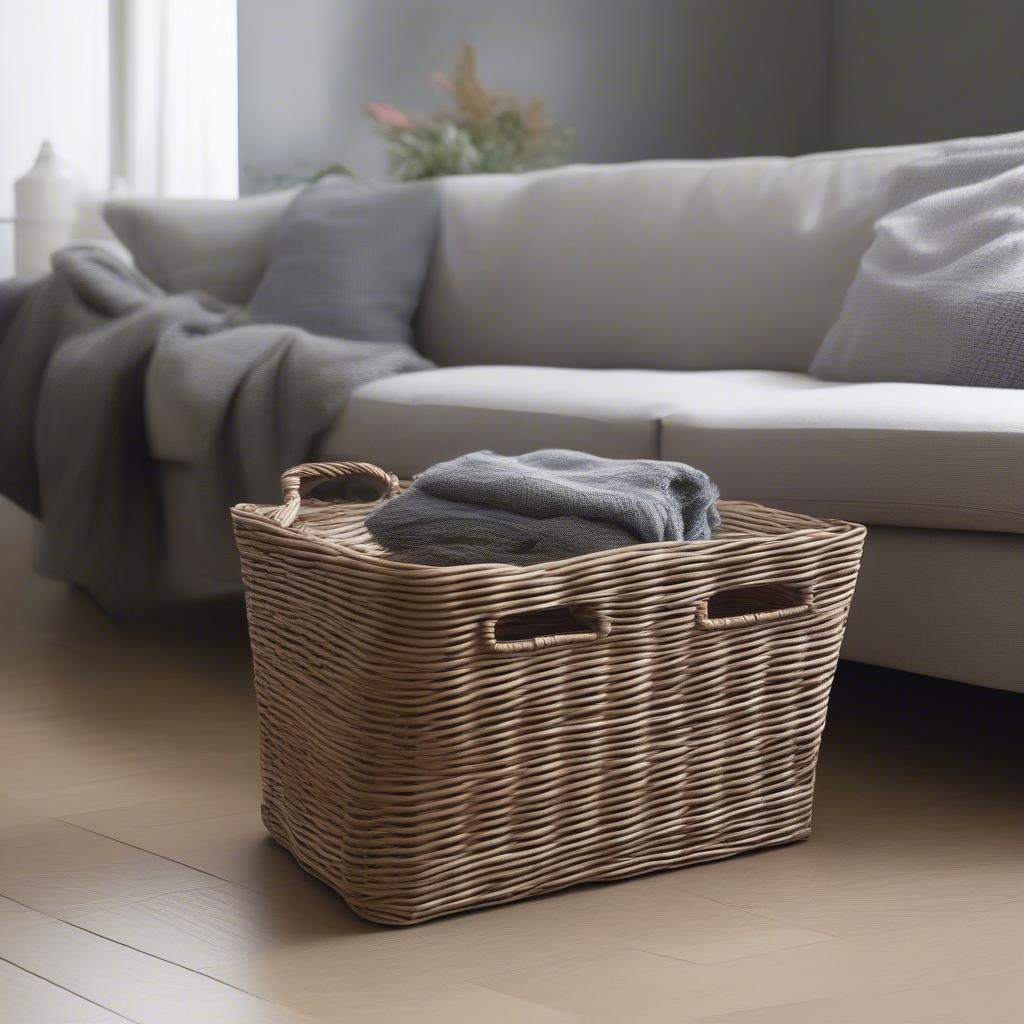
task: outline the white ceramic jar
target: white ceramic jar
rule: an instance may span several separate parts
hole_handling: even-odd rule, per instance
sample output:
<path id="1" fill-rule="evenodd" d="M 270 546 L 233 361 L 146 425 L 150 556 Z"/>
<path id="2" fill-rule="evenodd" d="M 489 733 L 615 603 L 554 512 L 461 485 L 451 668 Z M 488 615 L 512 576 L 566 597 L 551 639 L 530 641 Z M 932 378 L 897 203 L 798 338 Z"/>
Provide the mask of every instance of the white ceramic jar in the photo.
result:
<path id="1" fill-rule="evenodd" d="M 32 169 L 15 182 L 15 272 L 21 274 L 49 270 L 49 255 L 72 240 L 77 212 L 77 204 L 82 191 L 82 182 L 76 172 L 57 155 L 49 140 L 43 143 Z"/>

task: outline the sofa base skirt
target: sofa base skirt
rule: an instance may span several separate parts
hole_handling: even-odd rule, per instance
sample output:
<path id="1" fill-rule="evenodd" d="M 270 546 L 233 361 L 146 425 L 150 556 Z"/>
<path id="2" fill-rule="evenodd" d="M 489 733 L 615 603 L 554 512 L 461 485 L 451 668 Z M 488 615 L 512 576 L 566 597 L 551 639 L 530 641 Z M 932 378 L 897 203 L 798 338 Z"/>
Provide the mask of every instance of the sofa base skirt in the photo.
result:
<path id="1" fill-rule="evenodd" d="M 1024 692 L 1024 535 L 883 527 L 870 527 L 841 655 L 852 660 L 989 687 Z"/>

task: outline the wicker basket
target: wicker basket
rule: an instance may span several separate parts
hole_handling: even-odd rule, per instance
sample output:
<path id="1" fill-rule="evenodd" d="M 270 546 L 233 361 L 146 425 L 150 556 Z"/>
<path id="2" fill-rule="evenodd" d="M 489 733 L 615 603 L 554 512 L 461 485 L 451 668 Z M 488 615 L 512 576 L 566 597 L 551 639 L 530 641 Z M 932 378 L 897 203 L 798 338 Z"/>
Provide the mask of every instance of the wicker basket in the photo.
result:
<path id="1" fill-rule="evenodd" d="M 355 911 L 371 921 L 407 924 L 481 905 L 500 903 L 584 882 L 628 876 L 731 855 L 808 836 L 819 738 L 865 535 L 862 526 L 814 519 L 740 502 L 721 502 L 722 528 L 707 542 L 645 544 L 523 568 L 500 564 L 439 568 L 405 564 L 387 556 L 362 525 L 369 504 L 303 499 L 302 493 L 328 478 L 356 474 L 379 478 L 392 494 L 399 486 L 394 476 L 367 464 L 333 463 L 300 466 L 284 475 L 282 507 L 238 506 L 232 512 L 245 583 L 261 732 L 264 820 L 269 831 L 307 870 L 340 892 Z"/>

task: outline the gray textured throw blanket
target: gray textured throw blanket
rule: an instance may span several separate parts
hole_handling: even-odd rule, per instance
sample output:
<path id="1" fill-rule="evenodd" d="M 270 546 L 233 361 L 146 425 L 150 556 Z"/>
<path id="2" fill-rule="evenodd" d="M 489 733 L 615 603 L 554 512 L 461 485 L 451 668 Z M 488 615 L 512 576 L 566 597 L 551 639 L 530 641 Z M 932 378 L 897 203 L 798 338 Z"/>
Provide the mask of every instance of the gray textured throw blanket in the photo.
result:
<path id="1" fill-rule="evenodd" d="M 366 519 L 367 528 L 382 545 L 407 560 L 423 564 L 446 565 L 497 562 L 526 565 L 645 542 L 707 540 L 719 524 L 716 487 L 704 473 L 685 464 L 647 460 L 612 460 L 574 451 L 551 449 L 510 457 L 483 450 L 432 467 L 417 477 L 407 492 L 376 507 Z"/>
<path id="2" fill-rule="evenodd" d="M 194 412 L 195 456 L 187 467 L 189 493 L 194 496 L 194 562 L 221 574 L 237 571 L 227 508 L 238 501 L 277 502 L 280 472 L 310 456 L 317 439 L 337 415 L 355 387 L 374 379 L 431 365 L 405 345 L 331 339 L 284 326 L 249 323 L 242 310 L 193 294 L 169 296 L 108 252 L 88 247 L 72 247 L 55 254 L 52 274 L 34 282 L 6 282 L 0 292 L 0 492 L 43 521 L 44 533 L 39 559 L 42 571 L 82 586 L 113 616 L 137 615 L 161 596 L 166 567 L 157 472 L 147 441 L 144 404 L 146 374 L 169 373 L 188 391 L 187 404 Z"/>

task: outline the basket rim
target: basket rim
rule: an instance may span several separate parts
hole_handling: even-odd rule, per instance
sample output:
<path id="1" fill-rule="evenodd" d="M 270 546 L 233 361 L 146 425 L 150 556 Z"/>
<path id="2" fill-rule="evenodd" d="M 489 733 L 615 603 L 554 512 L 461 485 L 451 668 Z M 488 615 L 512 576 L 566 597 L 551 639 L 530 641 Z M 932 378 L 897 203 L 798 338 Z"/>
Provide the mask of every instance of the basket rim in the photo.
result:
<path id="1" fill-rule="evenodd" d="M 862 524 L 836 518 L 822 519 L 742 500 L 720 500 L 719 508 L 766 512 L 807 523 L 804 527 L 783 530 L 777 533 L 740 533 L 697 541 L 657 541 L 592 552 L 524 566 L 500 562 L 486 562 L 446 566 L 426 565 L 378 555 L 361 546 L 324 536 L 303 525 L 285 527 L 271 516 L 278 506 L 239 502 L 230 509 L 233 523 L 258 522 L 261 527 L 288 539 L 291 545 L 311 545 L 330 555 L 354 558 L 376 568 L 433 577 L 440 575 L 457 576 L 499 572 L 515 575 L 542 573 L 564 568 L 583 569 L 614 561 L 623 562 L 657 553 L 700 553 L 729 550 L 751 545 L 768 546 L 807 539 L 825 540 L 847 536 L 864 536 L 868 529 Z M 311 508 L 337 508 L 340 503 L 307 498 L 304 503 Z M 362 515 L 377 502 L 352 502 L 352 516 Z"/>

